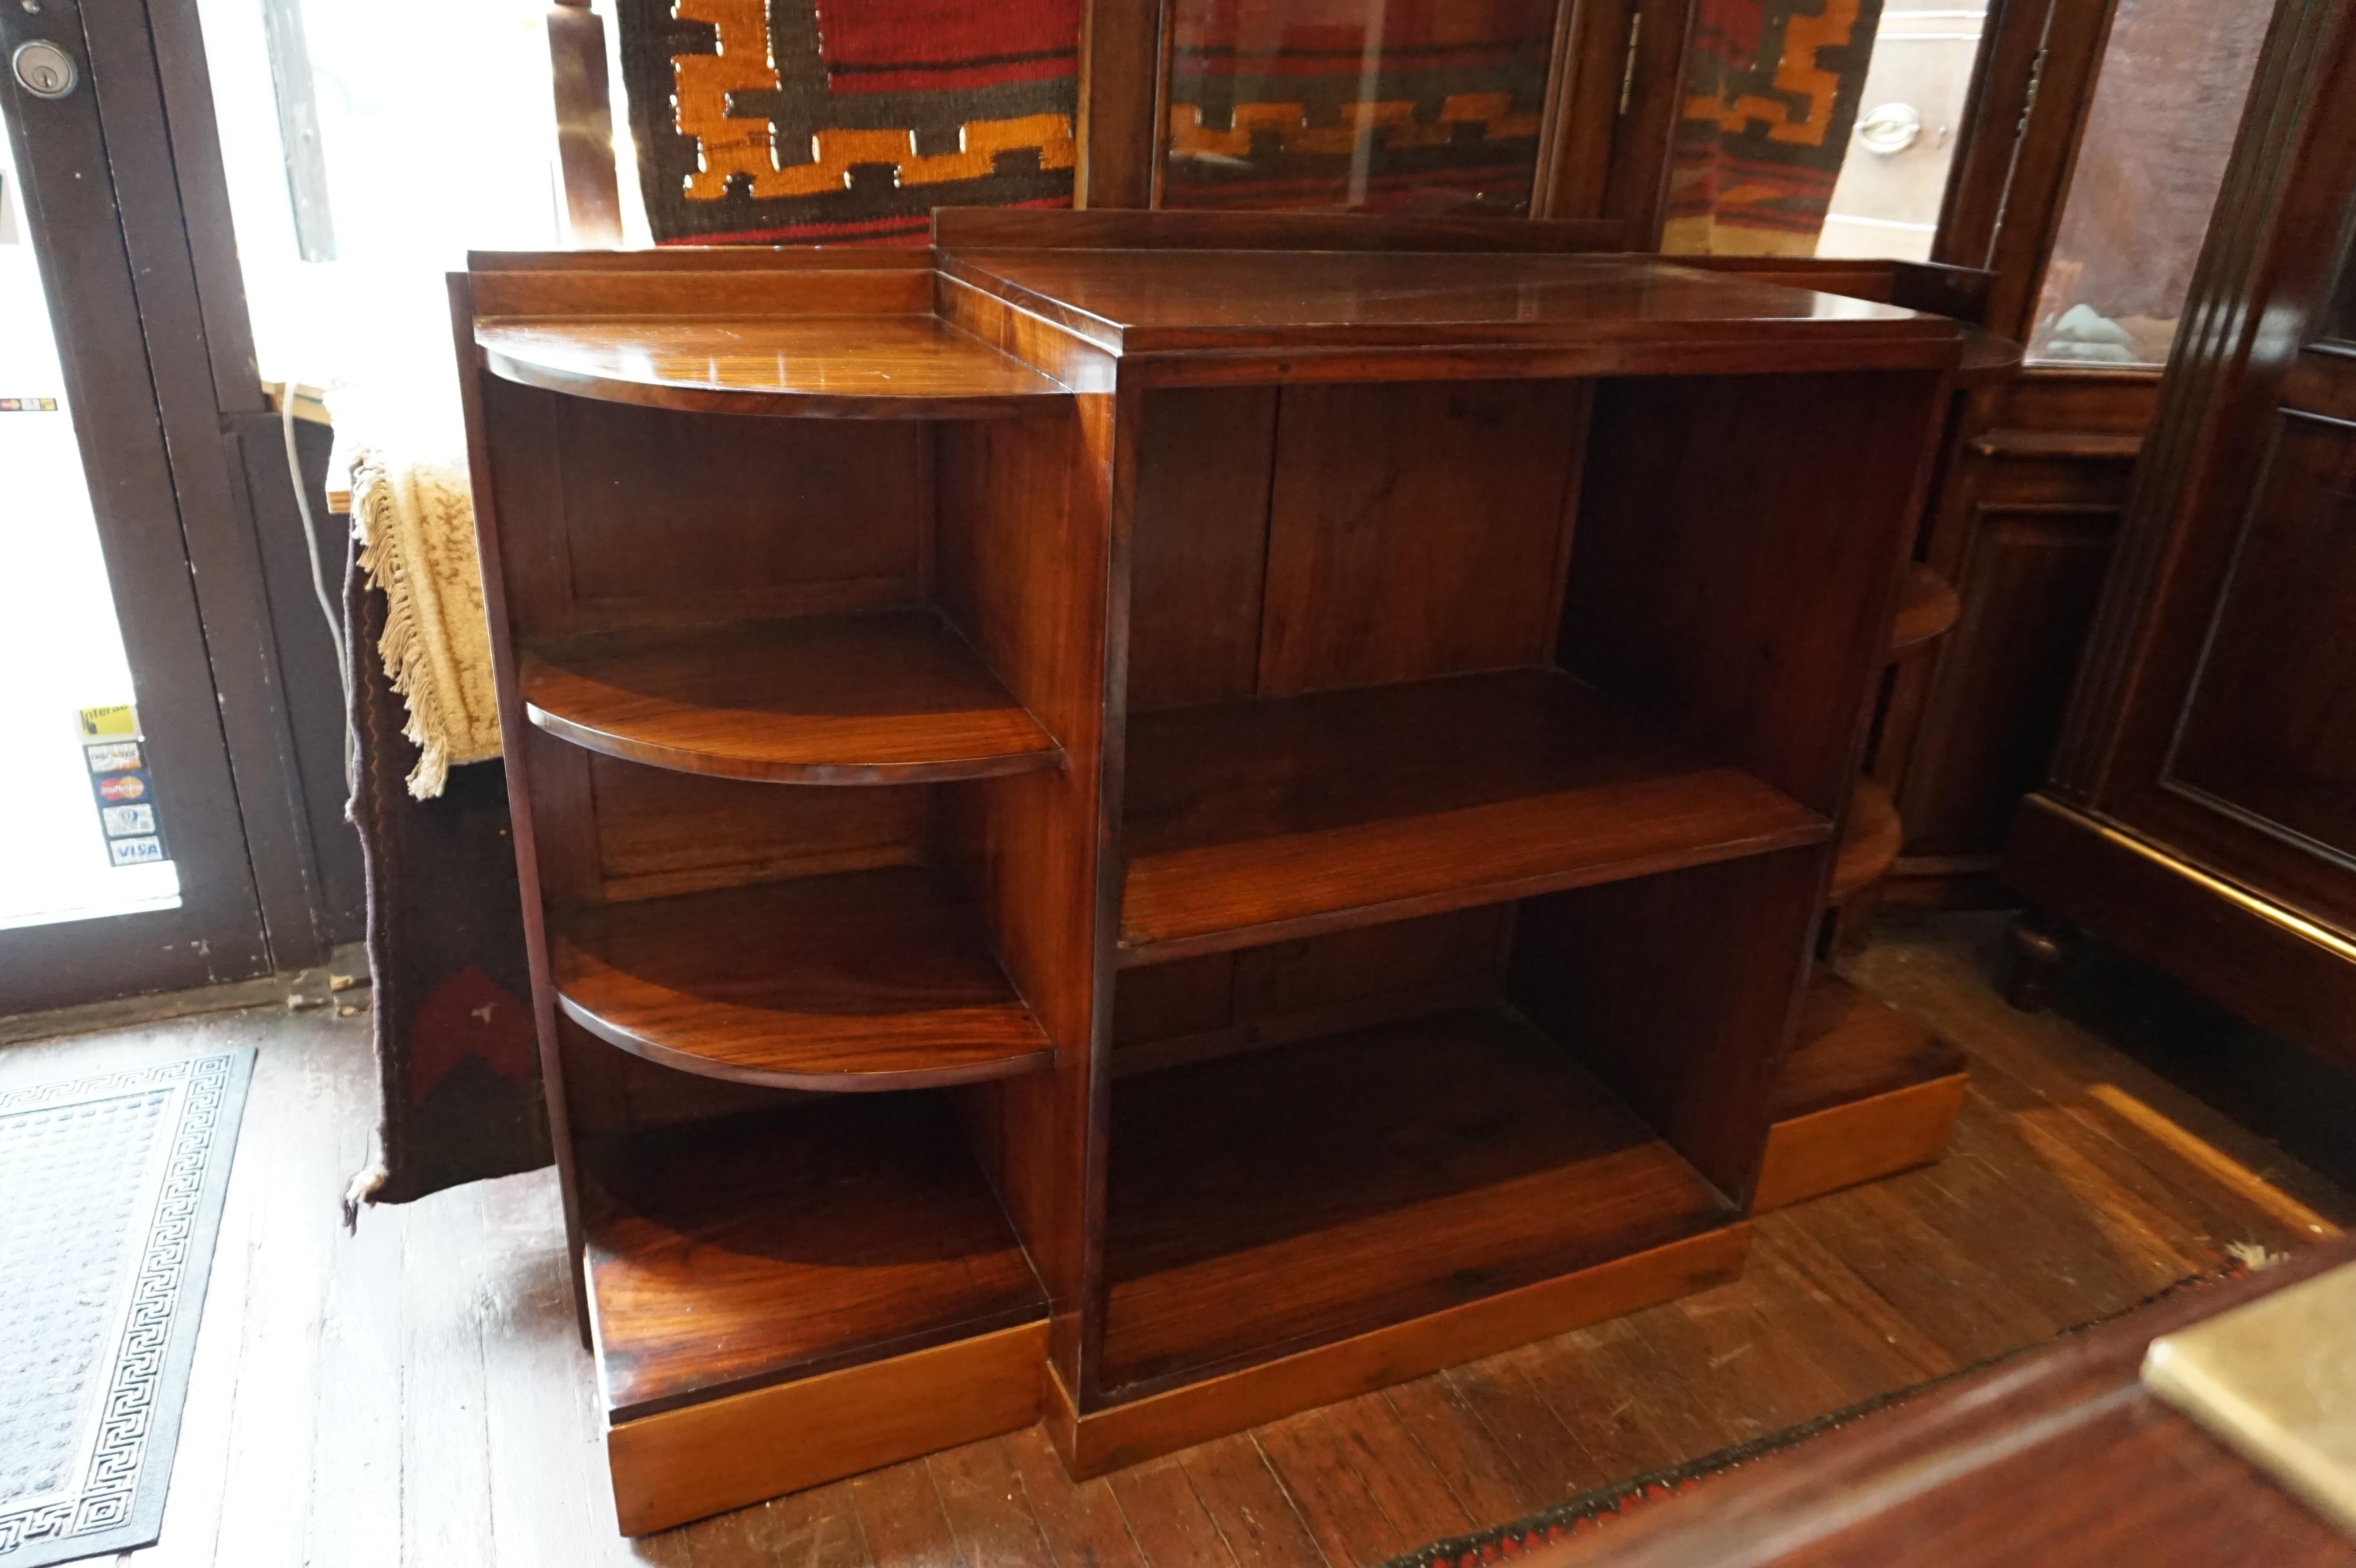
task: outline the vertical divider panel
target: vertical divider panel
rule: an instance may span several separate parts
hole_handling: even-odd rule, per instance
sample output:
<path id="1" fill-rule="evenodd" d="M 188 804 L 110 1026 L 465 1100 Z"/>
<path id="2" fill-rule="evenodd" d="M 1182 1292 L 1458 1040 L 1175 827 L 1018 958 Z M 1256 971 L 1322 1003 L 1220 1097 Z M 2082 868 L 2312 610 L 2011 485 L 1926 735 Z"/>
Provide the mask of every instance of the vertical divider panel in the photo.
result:
<path id="1" fill-rule="evenodd" d="M 539 874 L 530 763 L 518 747 L 505 761 L 537 1036 L 540 1043 L 544 1100 L 560 1182 L 578 1328 L 584 1347 L 590 1345 L 591 1332 L 578 1168 L 565 1083 L 564 1055 L 558 1034 Z M 474 340 L 474 297 L 471 279 L 462 273 L 449 275 L 448 286 L 468 449 L 477 539 L 502 733 L 512 737 L 524 732 L 505 578 L 507 562 L 498 502 L 499 493 L 484 413 L 485 379 Z M 541 464 L 554 466 L 543 447 L 529 453 Z"/>
<path id="2" fill-rule="evenodd" d="M 1116 421 L 1108 356 L 965 290 L 980 320 L 945 309 L 951 320 L 1078 390 L 1067 407 L 1032 417 L 941 425 L 932 466 L 939 525 L 933 565 L 939 602 L 1012 692 L 1065 748 L 1063 770 L 974 782 L 946 793 L 943 853 L 994 933 L 1001 962 L 1055 1049 L 1054 1071 L 971 1086 L 958 1093 L 976 1147 L 1051 1297 L 1050 1354 L 1067 1388 L 1082 1381 L 1102 1177 L 1099 1036 L 1108 1003 L 1098 975 L 1108 937 L 1102 904 L 1108 795 L 1117 785 L 1108 726 L 1116 524 Z M 960 286 L 941 281 L 952 307 Z"/>

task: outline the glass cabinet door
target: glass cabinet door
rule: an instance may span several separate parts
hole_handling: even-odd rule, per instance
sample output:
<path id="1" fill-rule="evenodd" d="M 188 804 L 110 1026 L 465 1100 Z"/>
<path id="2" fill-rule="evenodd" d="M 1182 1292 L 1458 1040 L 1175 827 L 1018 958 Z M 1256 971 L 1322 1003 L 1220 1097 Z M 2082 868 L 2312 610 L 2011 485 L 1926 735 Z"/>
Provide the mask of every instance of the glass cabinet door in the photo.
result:
<path id="1" fill-rule="evenodd" d="M 1557 11 L 1556 0 L 1175 0 L 1170 21 L 1168 87 L 1161 205 L 1169 208 L 1276 208 L 1293 210 L 1481 210 L 1506 216 L 1527 211 L 1535 178 Z"/>

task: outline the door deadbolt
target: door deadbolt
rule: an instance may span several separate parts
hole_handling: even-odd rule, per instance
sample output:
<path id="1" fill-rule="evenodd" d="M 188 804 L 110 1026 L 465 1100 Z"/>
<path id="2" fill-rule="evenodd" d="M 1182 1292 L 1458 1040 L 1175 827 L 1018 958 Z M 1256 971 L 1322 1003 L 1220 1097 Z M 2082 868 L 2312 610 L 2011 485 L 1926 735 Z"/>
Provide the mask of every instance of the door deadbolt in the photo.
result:
<path id="1" fill-rule="evenodd" d="M 59 44 L 42 38 L 21 43 L 11 55 L 12 70 L 22 88 L 37 98 L 51 100 L 61 99 L 72 93 L 79 77 L 73 59 Z"/>

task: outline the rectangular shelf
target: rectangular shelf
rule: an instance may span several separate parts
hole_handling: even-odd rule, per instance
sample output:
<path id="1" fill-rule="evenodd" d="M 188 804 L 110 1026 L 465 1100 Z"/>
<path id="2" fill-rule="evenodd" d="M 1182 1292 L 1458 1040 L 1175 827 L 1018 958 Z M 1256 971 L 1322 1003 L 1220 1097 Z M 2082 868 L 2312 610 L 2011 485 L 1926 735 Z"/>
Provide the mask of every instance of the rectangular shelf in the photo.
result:
<path id="1" fill-rule="evenodd" d="M 849 784 L 935 782 L 983 777 L 1058 766 L 1061 750 L 937 611 L 909 610 L 684 628 L 611 633 L 524 648 L 518 679 L 529 720 L 552 734 L 602 753 L 674 770 L 781 783 Z"/>
<path id="2" fill-rule="evenodd" d="M 584 1224 L 598 1370 L 608 1418 L 616 1423 L 1044 1319 L 1045 1297 L 948 1104 L 936 1094 L 828 1097 L 766 1114 L 648 1133 L 586 1150 Z"/>
<path id="3" fill-rule="evenodd" d="M 1558 671 L 1522 669 L 1136 715 L 1130 722 L 1123 838 L 1130 858 L 1120 920 L 1120 963 L 1157 962 L 1691 866 L 1825 840 L 1829 822 L 1740 770 L 1711 765 L 1637 714 Z"/>
<path id="4" fill-rule="evenodd" d="M 1731 1224 L 1739 1216 L 1722 1197 L 1570 1061 L 1555 1042 L 1507 1008 L 1489 1007 L 1365 1029 L 1293 1046 L 1126 1079 L 1115 1088 L 1107 1225 L 1106 1388 L 1130 1396 L 1460 1305 Z"/>
<path id="5" fill-rule="evenodd" d="M 921 1088 L 1043 1069 L 1051 1057 L 1045 1036 L 1005 975 L 971 915 L 922 868 L 896 867 L 551 912 L 550 977 L 565 1014 L 609 1044 L 681 1071 L 773 1087 L 838 1091 Z"/>

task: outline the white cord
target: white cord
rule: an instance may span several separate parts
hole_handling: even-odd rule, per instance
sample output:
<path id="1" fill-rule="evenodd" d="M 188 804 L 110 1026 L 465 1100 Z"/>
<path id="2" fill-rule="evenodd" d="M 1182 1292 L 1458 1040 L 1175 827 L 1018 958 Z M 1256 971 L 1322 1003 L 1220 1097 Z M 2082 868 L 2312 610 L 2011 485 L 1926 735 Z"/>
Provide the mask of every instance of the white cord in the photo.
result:
<path id="1" fill-rule="evenodd" d="M 336 654 L 343 700 L 345 738 L 344 761 L 348 799 L 357 795 L 359 770 L 357 731 L 353 717 L 352 655 L 341 617 L 337 613 L 327 588 L 316 524 L 300 461 L 294 429 L 295 382 L 282 382 L 282 430 L 292 485 L 300 510 L 316 598 L 327 624 Z"/>

